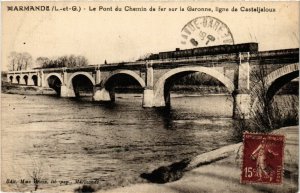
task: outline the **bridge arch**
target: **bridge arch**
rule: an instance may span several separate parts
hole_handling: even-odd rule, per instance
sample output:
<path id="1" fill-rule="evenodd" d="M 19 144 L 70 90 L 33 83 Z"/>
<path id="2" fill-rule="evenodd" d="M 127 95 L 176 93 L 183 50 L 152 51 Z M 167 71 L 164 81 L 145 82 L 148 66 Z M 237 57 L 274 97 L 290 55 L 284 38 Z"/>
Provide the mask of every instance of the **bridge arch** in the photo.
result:
<path id="1" fill-rule="evenodd" d="M 111 102 L 115 101 L 115 86 L 122 86 L 133 83 L 134 84 L 138 84 L 143 88 L 146 86 L 145 82 L 138 74 L 133 71 L 129 70 L 117 70 L 101 81 L 99 85 L 95 88 L 98 88 L 95 93 L 93 97 L 93 100 L 98 101 L 111 101 Z M 129 76 L 132 79 L 128 79 Z M 131 80 L 135 80 L 132 83 Z M 126 77 L 126 79 L 123 78 Z"/>
<path id="2" fill-rule="evenodd" d="M 55 90 L 58 96 L 60 96 L 61 91 L 61 87 L 63 83 L 63 81 L 62 76 L 58 73 L 49 73 L 45 78 L 44 85 L 47 87 L 51 88 Z M 34 75 L 31 77 L 33 80 Z"/>
<path id="3" fill-rule="evenodd" d="M 33 86 L 38 86 L 38 75 L 34 74 L 30 77 L 31 84 L 35 85 Z"/>
<path id="4" fill-rule="evenodd" d="M 109 82 L 109 80 L 110 80 L 114 77 L 118 75 L 127 75 L 131 77 L 137 81 L 140 85 L 140 86 L 144 88 L 146 84 L 145 83 L 145 82 L 138 74 L 133 71 L 129 70 L 119 70 L 121 71 L 117 71 L 113 73 L 104 80 L 101 83 L 101 87 L 105 87 L 107 85 L 105 84 Z"/>
<path id="5" fill-rule="evenodd" d="M 17 75 L 16 78 L 17 84 L 20 84 L 21 77 L 19 76 L 21 75 Z"/>
<path id="6" fill-rule="evenodd" d="M 80 75 L 86 76 L 92 83 L 94 86 L 95 84 L 95 80 L 91 74 L 87 72 L 76 72 L 74 73 L 69 77 L 67 85 L 69 87 L 73 86 L 72 85 L 72 80 L 75 76 Z"/>
<path id="7" fill-rule="evenodd" d="M 66 85 L 69 93 L 73 93 L 71 95 L 78 97 L 80 96 L 80 92 L 84 91 L 84 92 L 88 93 L 93 92 L 94 87 L 95 83 L 95 80 L 91 73 L 78 71 L 72 74 L 71 75 L 68 80 Z"/>
<path id="8" fill-rule="evenodd" d="M 231 94 L 233 92 L 235 88 L 233 82 L 228 78 L 224 75 L 218 71 L 212 68 L 206 67 L 191 66 L 189 67 L 181 67 L 173 69 L 169 71 L 161 77 L 157 81 L 154 86 L 154 106 L 165 106 L 165 103 L 168 103 L 169 88 L 166 87 L 166 84 L 168 84 L 168 80 L 173 81 L 171 80 L 172 76 L 173 78 L 177 76 L 182 77 L 186 75 L 191 73 L 198 72 L 204 73 L 213 77 L 221 82 L 228 90 Z"/>
<path id="9" fill-rule="evenodd" d="M 28 77 L 29 79 L 28 75 L 23 75 L 22 78 L 23 83 L 26 85 L 28 85 Z"/>
<path id="10" fill-rule="evenodd" d="M 45 77 L 45 81 L 49 87 L 48 83 L 48 79 L 52 76 L 53 76 L 59 79 L 62 85 L 63 81 L 61 74 L 57 73 L 51 73 L 47 74 L 47 76 Z M 32 76 L 31 78 L 33 78 Z"/>
<path id="11" fill-rule="evenodd" d="M 10 75 L 9 78 L 10 83 L 13 83 L 14 76 L 12 75 Z"/>
<path id="12" fill-rule="evenodd" d="M 293 63 L 295 64 L 290 64 L 273 71 L 267 75 L 264 79 L 265 86 L 263 87 L 267 90 L 265 92 L 267 101 L 268 100 L 272 100 L 272 99 L 277 92 L 286 84 L 292 80 L 298 77 L 299 77 L 299 64 L 297 63 Z M 260 90 L 261 89 L 259 85 L 253 89 L 252 97 L 253 95 L 254 99 L 252 105 L 252 110 L 254 111 L 258 109 L 259 98 L 260 97 L 256 95 L 262 94 Z"/>

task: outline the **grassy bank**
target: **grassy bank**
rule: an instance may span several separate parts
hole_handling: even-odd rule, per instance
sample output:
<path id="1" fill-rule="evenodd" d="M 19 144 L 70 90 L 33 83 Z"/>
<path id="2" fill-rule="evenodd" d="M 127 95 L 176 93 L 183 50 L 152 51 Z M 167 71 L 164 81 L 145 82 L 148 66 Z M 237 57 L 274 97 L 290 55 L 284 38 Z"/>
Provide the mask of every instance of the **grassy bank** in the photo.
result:
<path id="1" fill-rule="evenodd" d="M 1 85 L 1 92 L 7 94 L 13 94 L 30 95 L 54 95 L 57 93 L 52 89 L 48 88 L 44 88 L 35 86 L 31 86 L 21 85 L 11 84 L 6 82 L 2 82 Z"/>

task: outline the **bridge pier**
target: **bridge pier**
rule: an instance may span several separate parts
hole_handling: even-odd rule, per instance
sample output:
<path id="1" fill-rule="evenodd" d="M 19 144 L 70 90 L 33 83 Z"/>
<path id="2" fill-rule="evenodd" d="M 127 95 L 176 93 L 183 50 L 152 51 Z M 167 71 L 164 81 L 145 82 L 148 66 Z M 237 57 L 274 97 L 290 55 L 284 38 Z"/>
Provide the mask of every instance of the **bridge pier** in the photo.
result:
<path id="1" fill-rule="evenodd" d="M 34 86 L 35 85 L 33 79 L 32 80 L 32 75 L 30 73 L 28 74 L 27 85 L 32 86 Z"/>
<path id="2" fill-rule="evenodd" d="M 27 81 L 27 85 L 32 86 L 34 86 L 35 85 L 33 80 L 31 76 L 29 76 Z"/>
<path id="3" fill-rule="evenodd" d="M 147 61 L 146 66 L 146 82 L 145 88 L 143 94 L 143 99 L 142 106 L 145 107 L 153 107 L 154 105 L 154 95 L 153 84 L 154 80 L 153 71 L 153 66 L 152 62 L 148 63 Z"/>
<path id="4" fill-rule="evenodd" d="M 251 97 L 249 93 L 238 93 L 233 95 L 234 102 L 233 103 L 233 118 L 236 119 L 249 119 L 250 117 L 250 109 Z"/>
<path id="5" fill-rule="evenodd" d="M 143 104 L 142 102 L 143 107 L 153 107 L 153 103 L 154 93 L 152 89 L 145 89 L 143 93 Z"/>
<path id="6" fill-rule="evenodd" d="M 26 83 L 23 76 L 20 76 L 20 79 L 19 84 L 24 85 L 26 85 Z M 28 81 L 28 80 L 27 79 L 27 81 Z"/>
<path id="7" fill-rule="evenodd" d="M 60 96 L 63 97 L 75 97 L 76 96 L 74 91 L 73 88 L 69 88 L 68 86 L 64 85 L 61 86 Z"/>
<path id="8" fill-rule="evenodd" d="M 68 85 L 68 73 L 64 67 L 63 70 L 63 80 L 60 90 L 60 96 L 63 97 L 75 97 L 76 95 L 73 88 L 72 84 L 70 85 Z"/>
<path id="9" fill-rule="evenodd" d="M 165 95 L 157 94 L 158 93 L 154 94 L 153 99 L 152 107 L 165 107 L 166 105 L 165 99 L 164 96 Z"/>
<path id="10" fill-rule="evenodd" d="M 250 65 L 249 61 L 250 57 L 250 53 L 248 52 L 242 52 L 238 54 L 240 55 L 239 56 L 240 62 L 239 60 L 238 77 L 238 86 L 237 84 L 238 89 L 235 90 L 233 96 L 234 100 L 233 105 L 233 118 L 236 119 L 249 119 L 250 117 L 250 108 L 251 98 L 249 88 L 250 90 Z"/>
<path id="11" fill-rule="evenodd" d="M 96 71 L 95 85 L 96 84 L 97 85 L 101 83 L 101 72 L 99 67 Z"/>
<path id="12" fill-rule="evenodd" d="M 18 84 L 18 82 L 16 76 L 13 76 L 12 83 L 14 84 Z"/>
<path id="13" fill-rule="evenodd" d="M 43 70 L 39 72 L 38 75 L 38 82 L 37 82 L 39 87 L 44 87 L 45 85 L 44 80 L 45 78 Z"/>
<path id="14" fill-rule="evenodd" d="M 94 101 L 102 101 L 106 102 L 111 101 L 115 101 L 114 93 L 112 92 L 110 92 L 104 88 L 95 87 L 94 89 L 93 100 Z"/>

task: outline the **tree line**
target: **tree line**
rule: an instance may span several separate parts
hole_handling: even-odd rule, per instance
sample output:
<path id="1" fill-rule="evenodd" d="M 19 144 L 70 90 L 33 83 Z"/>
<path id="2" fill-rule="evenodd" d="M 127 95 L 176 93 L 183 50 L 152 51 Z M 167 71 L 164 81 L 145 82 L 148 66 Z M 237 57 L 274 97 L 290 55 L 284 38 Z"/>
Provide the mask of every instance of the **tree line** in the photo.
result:
<path id="1" fill-rule="evenodd" d="M 15 52 L 11 52 L 9 56 L 8 55 L 9 63 L 9 70 L 14 71 L 26 70 L 30 68 L 32 66 L 33 60 L 32 56 L 28 53 L 27 52 L 19 53 Z"/>
<path id="2" fill-rule="evenodd" d="M 36 67 L 43 68 L 49 68 L 70 67 L 78 67 L 90 65 L 86 57 L 79 55 L 64 55 L 66 56 L 52 57 L 54 58 L 42 57 L 37 57 L 35 61 Z M 11 52 L 9 56 L 8 57 L 8 62 L 9 62 L 8 66 L 8 70 L 13 71 L 18 71 L 31 69 L 33 66 L 34 61 L 32 56 L 29 53 L 25 52 L 21 53 L 15 52 Z"/>
<path id="3" fill-rule="evenodd" d="M 176 80 L 175 85 L 198 85 L 215 86 L 224 86 L 222 83 L 215 78 L 211 76 L 204 73 L 203 73 L 195 72 L 197 73 L 192 73 L 185 76 L 181 78 Z"/>
<path id="4" fill-rule="evenodd" d="M 51 68 L 68 67 L 77 67 L 86 66 L 89 64 L 87 58 L 83 56 L 79 55 L 78 56 L 72 55 L 68 55 L 70 56 L 64 55 L 66 56 L 62 56 L 50 59 L 51 58 L 43 57 L 38 57 L 36 60 L 37 65 L 43 68 Z"/>

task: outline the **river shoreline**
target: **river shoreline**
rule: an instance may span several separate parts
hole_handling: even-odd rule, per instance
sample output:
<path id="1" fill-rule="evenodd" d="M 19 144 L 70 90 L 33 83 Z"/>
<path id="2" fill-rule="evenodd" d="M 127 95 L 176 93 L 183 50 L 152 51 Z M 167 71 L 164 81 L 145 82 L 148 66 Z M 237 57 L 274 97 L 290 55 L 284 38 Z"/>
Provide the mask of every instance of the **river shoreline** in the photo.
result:
<path id="1" fill-rule="evenodd" d="M 175 85 L 173 89 L 171 91 L 172 97 L 194 96 L 198 96 L 223 95 L 230 95 L 230 94 L 224 87 L 216 86 L 211 86 L 191 85 Z M 54 89 L 35 86 L 31 86 L 14 84 L 2 81 L 1 88 L 1 92 L 4 93 L 9 94 L 32 95 L 57 95 L 57 93 L 53 90 Z M 116 89 L 119 90 L 115 93 L 126 94 L 141 94 L 143 90 L 137 89 L 139 90 L 133 89 L 126 91 L 127 90 L 123 88 L 121 89 Z M 292 90 L 288 89 L 286 89 L 278 93 L 278 94 L 282 95 L 286 94 L 299 95 L 299 91 L 296 89 Z M 87 96 L 92 95 L 92 93 L 83 93 L 82 96 Z"/>
<path id="2" fill-rule="evenodd" d="M 145 183 L 133 185 L 125 187 L 102 191 L 102 190 L 97 191 L 97 193 L 137 192 L 143 193 L 158 192 L 170 193 L 181 192 L 227 192 L 247 192 L 251 193 L 258 192 L 298 192 L 298 164 L 299 126 L 291 126 L 289 127 L 284 127 L 270 133 L 272 133 L 285 135 L 286 139 L 285 143 L 284 172 L 283 184 L 281 186 L 266 184 L 241 184 L 239 180 L 241 171 L 240 172 L 240 167 L 242 156 L 242 142 L 235 144 L 226 146 L 200 155 L 193 158 L 189 165 L 183 177 L 177 181 L 164 184 Z"/>
<path id="3" fill-rule="evenodd" d="M 191 96 L 212 95 L 228 95 L 228 94 L 227 90 L 222 87 L 216 86 L 202 86 L 188 85 L 184 86 L 178 85 L 180 86 L 175 86 L 171 92 L 173 94 L 185 96 Z M 33 95 L 56 95 L 56 93 L 53 89 L 49 88 L 45 88 L 36 86 L 32 86 L 13 84 L 5 82 L 2 81 L 1 87 L 2 93 L 10 94 Z M 143 90 L 130 89 L 132 90 L 126 91 L 127 90 L 123 88 L 121 89 L 117 89 L 117 93 L 121 93 L 124 94 L 128 93 L 133 94 L 141 94 Z"/>
<path id="4" fill-rule="evenodd" d="M 28 95 L 56 95 L 56 93 L 53 89 L 49 88 L 44 88 L 36 86 L 35 86 L 17 85 L 4 82 L 2 82 L 1 87 L 1 93 L 10 94 Z"/>
<path id="5" fill-rule="evenodd" d="M 80 185 L 64 186 L 47 189 L 42 189 L 36 192 L 55 192 L 59 191 L 70 192 L 79 192 L 85 189 L 93 192 L 102 193 L 137 192 L 142 193 L 148 193 L 159 192 L 170 193 L 187 192 L 191 193 L 195 192 L 243 192 L 248 193 L 271 192 L 279 193 L 286 192 L 298 192 L 298 150 L 299 130 L 298 126 L 290 126 L 281 128 L 270 133 L 285 135 L 286 139 L 285 143 L 284 172 L 283 184 L 281 186 L 266 184 L 240 184 L 240 167 L 242 156 L 242 142 L 225 146 L 209 152 L 201 154 L 191 159 L 191 160 L 182 178 L 176 181 L 163 184 L 152 183 L 148 182 L 140 182 L 126 186 L 103 190 L 96 186 L 85 185 L 81 186 Z"/>

